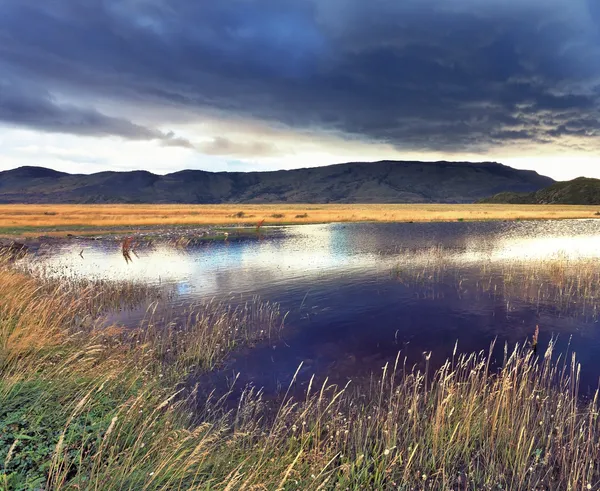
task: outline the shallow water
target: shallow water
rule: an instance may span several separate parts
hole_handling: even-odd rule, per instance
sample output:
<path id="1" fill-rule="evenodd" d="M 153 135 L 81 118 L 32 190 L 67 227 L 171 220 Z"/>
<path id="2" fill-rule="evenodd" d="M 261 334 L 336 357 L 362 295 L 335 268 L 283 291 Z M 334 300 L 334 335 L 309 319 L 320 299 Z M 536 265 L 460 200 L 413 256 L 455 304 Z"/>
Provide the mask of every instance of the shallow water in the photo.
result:
<path id="1" fill-rule="evenodd" d="M 432 351 L 431 367 L 437 366 L 452 354 L 456 341 L 460 352 L 488 350 L 491 342 L 497 338 L 495 356 L 500 357 L 504 343 L 525 342 L 540 324 L 540 350 L 553 338 L 557 338 L 557 352 L 576 351 L 582 366 L 582 391 L 595 390 L 600 372 L 600 333 L 597 310 L 600 300 L 592 286 L 594 275 L 600 275 L 600 220 L 571 220 L 566 221 L 405 224 L 338 224 L 283 227 L 275 238 L 211 244 L 182 249 L 162 245 L 140 248 L 130 264 L 125 262 L 118 243 L 99 241 L 73 241 L 44 252 L 35 259 L 35 267 L 46 275 L 109 280 L 130 280 L 163 285 L 177 292 L 172 301 L 178 306 L 213 297 L 241 299 L 256 295 L 281 304 L 283 311 L 289 312 L 282 341 L 247 348 L 231 356 L 222 370 L 207 377 L 216 385 L 239 372 L 241 387 L 248 382 L 265 388 L 267 395 L 285 387 L 301 362 L 300 387 L 315 373 L 341 384 L 377 373 L 402 350 L 408 364 L 423 364 L 423 352 Z M 138 310 L 112 313 L 110 321 L 136 324 L 144 314 L 144 307 Z M 555 281 L 577 275 L 576 264 L 585 264 L 588 285 Z M 562 267 L 537 267 L 550 257 Z"/>

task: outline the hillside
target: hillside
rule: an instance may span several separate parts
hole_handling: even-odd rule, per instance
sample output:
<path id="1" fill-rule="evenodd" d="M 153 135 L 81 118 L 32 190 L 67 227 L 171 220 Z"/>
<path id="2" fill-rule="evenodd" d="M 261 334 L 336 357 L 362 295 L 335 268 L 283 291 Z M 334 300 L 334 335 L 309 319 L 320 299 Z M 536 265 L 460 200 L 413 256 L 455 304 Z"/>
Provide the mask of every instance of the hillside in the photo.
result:
<path id="1" fill-rule="evenodd" d="M 481 200 L 481 203 L 514 204 L 552 204 L 575 205 L 600 205 L 600 180 L 596 179 L 580 177 L 571 181 L 559 182 L 553 184 L 536 192 L 526 193 L 503 192 L 486 199 Z"/>
<path id="2" fill-rule="evenodd" d="M 236 173 L 187 170 L 162 176 L 143 171 L 125 172 L 104 172 L 88 175 L 62 173 L 39 167 L 26 167 L 0 172 L 0 203 L 278 203 L 470 203 L 503 191 L 524 193 L 536 191 L 553 183 L 552 179 L 530 171 L 518 170 L 496 163 L 438 162 L 434 163 L 382 161 L 371 163 L 351 163 L 286 171 Z"/>

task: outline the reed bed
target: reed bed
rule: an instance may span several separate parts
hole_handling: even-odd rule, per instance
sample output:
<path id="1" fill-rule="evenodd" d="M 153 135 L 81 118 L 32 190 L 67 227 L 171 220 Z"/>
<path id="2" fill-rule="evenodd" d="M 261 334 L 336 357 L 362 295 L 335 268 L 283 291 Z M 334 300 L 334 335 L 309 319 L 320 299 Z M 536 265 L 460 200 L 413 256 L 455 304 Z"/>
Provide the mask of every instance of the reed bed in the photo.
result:
<path id="1" fill-rule="evenodd" d="M 154 302 L 148 307 L 146 316 L 136 329 L 111 329 L 113 333 L 118 334 L 119 343 L 133 347 L 142 345 L 141 356 L 148 355 L 153 361 L 148 369 L 162 376 L 168 375 L 171 381 L 178 382 L 191 372 L 202 373 L 215 369 L 229 353 L 242 346 L 249 346 L 260 341 L 272 341 L 279 338 L 280 333 L 283 328 L 285 316 L 281 314 L 279 304 L 261 301 L 258 296 L 242 302 L 236 297 L 229 301 L 215 300 L 193 304 L 175 312 L 160 302 Z"/>
<path id="2" fill-rule="evenodd" d="M 142 281 L 124 279 L 117 281 L 110 281 L 102 278 L 84 277 L 77 275 L 75 269 L 70 265 L 65 264 L 57 265 L 49 265 L 43 261 L 36 261 L 26 257 L 25 260 L 12 264 L 12 272 L 35 278 L 39 284 L 56 292 L 75 297 L 86 305 L 86 317 L 95 318 L 108 312 L 134 308 L 154 302 L 167 302 L 173 298 L 174 294 L 173 288 L 166 285 L 152 284 Z M 11 263 L 6 255 L 2 258 L 0 253 L 0 266 Z"/>
<path id="3" fill-rule="evenodd" d="M 574 357 L 553 356 L 553 346 L 505 348 L 500 370 L 494 368 L 493 353 L 455 354 L 439 370 L 429 373 L 429 353 L 423 353 L 424 370 L 407 366 L 401 354 L 366 385 L 341 387 L 311 382 L 302 398 L 291 398 L 299 367 L 289 387 L 275 403 L 265 400 L 258 389 L 245 388 L 233 407 L 227 402 L 234 392 L 214 393 L 201 399 L 195 388 L 188 389 L 182 384 L 189 373 L 209 372 L 229 350 L 276 333 L 282 322 L 276 307 L 254 301 L 235 307 L 215 302 L 190 311 L 184 320 L 175 320 L 161 332 L 155 321 L 158 310 L 151 311 L 138 333 L 123 333 L 119 328 L 78 330 L 78 315 L 87 310 L 89 291 L 66 295 L 59 285 L 39 281 L 4 264 L 0 266 L 0 489 L 308 489 L 494 490 L 501 489 L 598 489 L 600 485 L 600 428 L 598 420 L 598 394 L 586 402 L 578 397 L 580 367 Z"/>
<path id="4" fill-rule="evenodd" d="M 392 268 L 391 274 L 406 285 L 432 289 L 441 284 L 454 285 L 458 292 L 471 290 L 495 296 L 500 296 L 510 303 L 514 301 L 528 302 L 540 306 L 550 306 L 558 312 L 571 315 L 597 319 L 600 313 L 600 258 L 569 258 L 566 254 L 559 253 L 540 260 L 518 259 L 493 261 L 489 259 L 473 262 L 464 262 L 460 260 L 460 253 L 440 247 L 434 247 L 417 253 L 402 250 L 399 254 L 400 258 Z"/>
<path id="5" fill-rule="evenodd" d="M 505 292 L 508 297 L 520 297 L 535 303 L 550 303 L 561 311 L 576 311 L 584 315 L 597 318 L 600 308 L 600 260 L 596 258 L 578 259 L 570 259 L 563 255 L 560 254 L 540 261 L 518 262 L 512 262 L 504 266 L 502 274 Z"/>

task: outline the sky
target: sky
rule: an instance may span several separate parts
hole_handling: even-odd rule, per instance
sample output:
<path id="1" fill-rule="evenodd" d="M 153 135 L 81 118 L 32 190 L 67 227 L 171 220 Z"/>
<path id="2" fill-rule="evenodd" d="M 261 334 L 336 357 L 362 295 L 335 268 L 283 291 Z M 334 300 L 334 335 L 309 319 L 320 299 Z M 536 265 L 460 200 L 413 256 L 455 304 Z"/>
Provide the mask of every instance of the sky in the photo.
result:
<path id="1" fill-rule="evenodd" d="M 38 165 L 69 172 L 142 169 L 162 174 L 185 169 L 220 171 L 272 170 L 384 159 L 498 161 L 518 168 L 532 169 L 560 180 L 581 176 L 600 177 L 600 0 L 0 0 L 0 171 L 24 165 Z"/>

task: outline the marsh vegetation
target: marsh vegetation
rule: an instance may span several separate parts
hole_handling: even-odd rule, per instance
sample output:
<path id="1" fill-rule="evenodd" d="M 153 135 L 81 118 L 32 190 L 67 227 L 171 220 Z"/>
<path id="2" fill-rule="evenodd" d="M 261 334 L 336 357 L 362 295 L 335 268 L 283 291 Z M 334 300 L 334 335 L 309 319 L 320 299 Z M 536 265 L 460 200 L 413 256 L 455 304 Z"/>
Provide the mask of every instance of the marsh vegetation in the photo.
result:
<path id="1" fill-rule="evenodd" d="M 578 489 L 598 486 L 600 471 L 597 455 L 600 448 L 597 397 L 585 403 L 577 400 L 579 368 L 575 359 L 553 361 L 551 344 L 539 357 L 527 348 L 507 349 L 501 370 L 491 371 L 486 354 L 456 355 L 434 373 L 421 372 L 405 365 L 401 355 L 367 386 L 309 386 L 304 398 L 297 400 L 283 396 L 274 407 L 263 401 L 259 390 L 247 389 L 234 409 L 225 408 L 223 395 L 196 400 L 193 391 L 178 387 L 190 372 L 211 370 L 228 351 L 256 336 L 273 335 L 281 323 L 276 307 L 257 303 L 235 310 L 219 304 L 208 304 L 188 316 L 184 325 L 171 324 L 158 331 L 146 326 L 134 333 L 115 328 L 82 328 L 79 320 L 94 302 L 89 290 L 43 283 L 2 266 L 0 299 L 2 444 L 0 448 L 3 487 L 10 488 L 38 487 L 61 488 L 213 488 L 320 489 L 345 487 L 367 489 L 523 488 Z"/>
<path id="2" fill-rule="evenodd" d="M 392 276 L 401 282 L 411 286 L 429 287 L 433 293 L 437 285 L 447 283 L 455 285 L 459 295 L 471 289 L 481 293 L 496 296 L 510 303 L 514 301 L 525 302 L 534 305 L 550 305 L 557 311 L 567 314 L 597 319 L 600 312 L 600 260 L 596 258 L 570 258 L 562 252 L 540 259 L 516 259 L 496 262 L 490 259 L 464 264 L 457 264 L 456 253 L 440 246 L 415 253 L 411 251 L 403 251 L 391 271 Z"/>
<path id="3" fill-rule="evenodd" d="M 198 299 L 175 309 L 173 285 L 124 278 L 120 280 L 63 275 L 3 258 L 0 262 L 0 488 L 13 489 L 433 489 L 598 489 L 600 485 L 600 432 L 598 392 L 581 392 L 582 367 L 573 352 L 562 350 L 551 336 L 528 325 L 519 343 L 498 342 L 483 350 L 464 351 L 460 339 L 440 363 L 430 351 L 414 353 L 415 345 L 391 347 L 396 353 L 366 376 L 341 383 L 332 373 L 310 373 L 311 366 L 301 361 L 276 394 L 245 384 L 239 374 L 231 371 L 227 387 L 212 383 L 231 357 L 242 357 L 259 345 L 270 354 L 281 344 L 297 342 L 281 304 L 249 295 L 234 299 Z M 475 288 L 481 295 L 558 306 L 565 316 L 597 313 L 599 261 L 554 254 L 543 260 L 499 261 L 492 255 L 475 263 L 466 261 L 464 252 L 431 246 L 423 250 L 395 249 L 385 274 L 395 283 L 435 293 L 436 284 L 452 284 L 460 295 L 471 295 Z M 111 320 L 109 313 L 143 305 L 143 316 L 131 325 Z M 124 267 L 131 271 L 149 258 L 142 252 Z M 86 251 L 82 264 L 91 260 L 92 252 Z M 269 248 L 268 242 L 251 246 Z"/>

